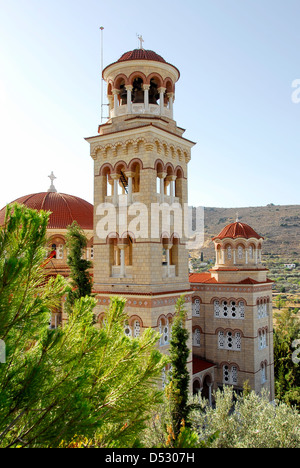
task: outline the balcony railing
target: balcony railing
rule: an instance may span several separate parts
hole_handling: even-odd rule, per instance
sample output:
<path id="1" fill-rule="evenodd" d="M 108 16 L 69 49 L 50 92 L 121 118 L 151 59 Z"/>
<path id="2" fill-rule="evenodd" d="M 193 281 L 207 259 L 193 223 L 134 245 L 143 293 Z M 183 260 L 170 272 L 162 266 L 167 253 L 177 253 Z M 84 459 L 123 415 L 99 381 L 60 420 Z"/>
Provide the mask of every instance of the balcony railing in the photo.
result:
<path id="1" fill-rule="evenodd" d="M 162 115 L 168 117 L 172 119 L 172 111 L 168 108 L 164 106 L 161 113 L 161 109 L 159 105 L 155 104 L 149 104 L 148 109 L 146 109 L 144 103 L 134 104 L 132 102 L 131 107 L 131 114 L 136 114 L 140 115 L 143 114 L 147 114 L 156 115 L 154 116 Z M 110 116 L 111 118 L 127 114 L 128 110 L 127 105 L 122 105 L 115 108 L 117 109 L 112 109 L 110 112 Z"/>

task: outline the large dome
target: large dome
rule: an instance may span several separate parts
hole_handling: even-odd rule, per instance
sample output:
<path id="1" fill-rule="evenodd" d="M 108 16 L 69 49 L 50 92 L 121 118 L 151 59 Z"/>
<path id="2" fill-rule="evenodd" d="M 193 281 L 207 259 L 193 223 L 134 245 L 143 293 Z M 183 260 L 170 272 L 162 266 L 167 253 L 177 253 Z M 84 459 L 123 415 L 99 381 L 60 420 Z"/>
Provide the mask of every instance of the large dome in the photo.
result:
<path id="1" fill-rule="evenodd" d="M 148 60 L 161 62 L 166 63 L 166 62 L 163 57 L 162 57 L 155 52 L 151 50 L 138 49 L 134 49 L 123 54 L 118 61 L 119 62 L 127 61 L 132 60 Z"/>
<path id="2" fill-rule="evenodd" d="M 93 229 L 93 205 L 86 201 L 76 196 L 53 192 L 42 192 L 21 197 L 10 204 L 18 203 L 33 209 L 40 210 L 51 211 L 48 229 L 65 229 L 75 221 L 80 225 L 82 229 L 91 230 Z M 5 218 L 6 206 L 0 212 L 0 225 L 3 224 Z"/>
<path id="3" fill-rule="evenodd" d="M 221 231 L 219 235 L 213 238 L 213 240 L 218 239 L 222 240 L 223 239 L 227 238 L 234 239 L 238 238 L 251 239 L 249 238 L 263 239 L 263 237 L 259 235 L 256 231 L 247 224 L 238 221 L 236 222 L 228 225 Z"/>

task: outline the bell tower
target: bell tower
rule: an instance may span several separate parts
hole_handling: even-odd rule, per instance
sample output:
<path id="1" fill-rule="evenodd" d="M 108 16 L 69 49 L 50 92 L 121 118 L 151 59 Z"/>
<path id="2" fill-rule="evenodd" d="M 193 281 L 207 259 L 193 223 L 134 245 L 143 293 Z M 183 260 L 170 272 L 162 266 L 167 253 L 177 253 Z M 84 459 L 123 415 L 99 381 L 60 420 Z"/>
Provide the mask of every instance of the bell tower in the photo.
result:
<path id="1" fill-rule="evenodd" d="M 188 312 L 187 327 L 191 334 L 192 328 L 191 305 L 191 291 L 189 281 L 186 223 L 187 219 L 187 189 L 188 165 L 194 143 L 183 137 L 184 129 L 177 126 L 173 114 L 175 94 L 175 85 L 180 76 L 179 70 L 153 51 L 140 48 L 123 54 L 119 60 L 107 66 L 103 71 L 103 78 L 107 84 L 107 94 L 109 105 L 109 120 L 98 127 L 98 135 L 86 139 L 90 144 L 90 153 L 94 163 L 94 286 L 97 295 L 99 321 L 113 294 L 127 298 L 126 309 L 130 318 L 125 327 L 125 333 L 134 336 L 142 333 L 143 328 L 152 327 L 162 334 L 160 346 L 167 352 L 169 343 L 171 326 L 177 299 L 184 293 Z M 192 369 L 192 354 L 188 365 Z"/>

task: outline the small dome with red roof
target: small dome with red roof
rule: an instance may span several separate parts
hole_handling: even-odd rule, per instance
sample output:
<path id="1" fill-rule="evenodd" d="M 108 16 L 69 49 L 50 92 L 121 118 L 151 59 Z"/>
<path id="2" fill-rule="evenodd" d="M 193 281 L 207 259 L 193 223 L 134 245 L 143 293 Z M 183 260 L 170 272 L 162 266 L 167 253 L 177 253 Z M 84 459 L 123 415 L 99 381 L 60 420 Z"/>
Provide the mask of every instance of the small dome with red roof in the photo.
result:
<path id="1" fill-rule="evenodd" d="M 213 238 L 213 240 L 219 239 L 220 240 L 227 238 L 234 239 L 241 238 L 246 239 L 255 238 L 259 240 L 264 238 L 262 236 L 258 234 L 255 230 L 245 223 L 241 223 L 240 221 L 235 221 L 237 222 L 231 223 L 228 225 L 221 231 L 219 235 Z"/>
<path id="2" fill-rule="evenodd" d="M 10 204 L 18 203 L 33 209 L 40 210 L 51 211 L 52 213 L 49 220 L 48 229 L 65 229 L 75 221 L 80 225 L 82 229 L 89 230 L 93 230 L 93 205 L 86 201 L 78 197 L 52 191 L 33 194 L 21 197 Z M 6 208 L 5 206 L 0 212 L 0 225 L 4 223 Z"/>
<path id="3" fill-rule="evenodd" d="M 156 61 L 164 63 L 166 63 L 165 59 L 152 50 L 138 49 L 134 49 L 134 50 L 124 53 L 117 62 L 120 62 L 132 60 L 147 60 Z"/>

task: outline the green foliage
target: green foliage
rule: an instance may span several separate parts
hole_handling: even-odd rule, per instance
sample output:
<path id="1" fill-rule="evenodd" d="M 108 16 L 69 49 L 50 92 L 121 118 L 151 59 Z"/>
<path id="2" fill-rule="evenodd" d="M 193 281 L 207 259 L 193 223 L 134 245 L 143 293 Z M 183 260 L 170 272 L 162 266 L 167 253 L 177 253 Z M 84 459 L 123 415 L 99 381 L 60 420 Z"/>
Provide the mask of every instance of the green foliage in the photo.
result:
<path id="1" fill-rule="evenodd" d="M 124 311 L 125 299 L 112 298 L 102 329 L 93 325 L 93 310 L 97 301 L 91 297 L 84 297 L 76 301 L 65 326 L 54 330 L 49 329 L 49 317 L 52 310 L 56 308 L 68 287 L 63 277 L 48 279 L 42 267 L 46 252 L 44 248 L 48 214 L 15 205 L 14 210 L 8 209 L 5 226 L 0 229 L 0 339 L 5 341 L 7 354 L 5 363 L 0 364 L 0 447 L 59 447 L 69 446 L 79 440 L 88 445 L 94 444 L 100 447 L 127 447 L 136 445 L 147 420 L 161 400 L 161 393 L 157 389 L 157 382 L 167 361 L 157 349 L 156 344 L 159 337 L 152 329 L 146 330 L 141 337 L 132 339 L 125 336 L 123 325 L 127 317 Z"/>
<path id="2" fill-rule="evenodd" d="M 281 309 L 285 307 L 286 303 L 286 302 L 282 296 L 280 295 L 279 294 L 276 298 L 275 304 L 277 309 L 281 310 Z"/>
<path id="3" fill-rule="evenodd" d="M 184 307 L 185 303 L 185 298 L 183 296 L 178 299 L 176 306 L 176 311 L 172 329 L 172 335 L 170 343 L 170 361 L 171 365 L 170 382 L 166 391 L 170 405 L 171 421 L 172 431 L 174 434 L 174 441 L 178 438 L 181 430 L 182 424 L 186 424 L 188 417 L 189 409 L 188 405 L 189 391 L 189 385 L 190 377 L 187 368 L 187 361 L 190 354 L 190 350 L 187 344 L 189 336 L 188 332 L 184 326 L 186 318 L 186 312 Z"/>
<path id="4" fill-rule="evenodd" d="M 264 394 L 260 396 L 252 392 L 245 396 L 236 396 L 230 387 L 225 387 L 223 392 L 217 391 L 215 395 L 215 408 L 211 408 L 207 401 L 202 400 L 202 411 L 195 411 L 192 415 L 194 431 L 198 432 L 199 439 L 213 448 L 300 448 L 300 416 L 297 411 L 283 403 L 279 403 L 275 405 L 269 402 L 268 395 Z"/>
<path id="5" fill-rule="evenodd" d="M 293 361 L 293 354 L 294 350 L 293 345 L 294 341 L 300 337 L 300 322 L 299 318 L 292 310 L 284 309 L 280 314 L 276 314 L 276 324 L 274 334 L 274 360 L 275 382 L 275 387 L 276 397 L 287 404 L 296 405 L 300 410 L 300 371 L 299 364 Z"/>
<path id="6" fill-rule="evenodd" d="M 66 306 L 67 310 L 74 305 L 76 299 L 87 296 L 91 296 L 92 292 L 92 278 L 89 271 L 92 267 L 92 262 L 89 261 L 83 258 L 87 245 L 87 239 L 83 231 L 75 220 L 68 228 L 66 239 L 67 240 L 66 244 L 69 251 L 67 262 L 70 268 L 70 277 L 72 281 L 71 284 L 72 288 L 68 293 Z"/>

